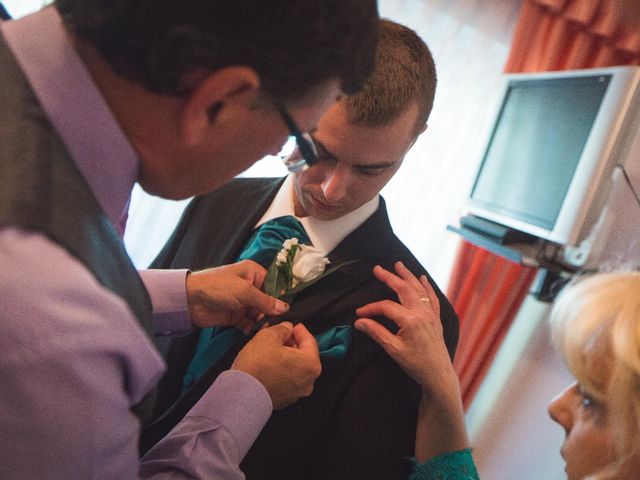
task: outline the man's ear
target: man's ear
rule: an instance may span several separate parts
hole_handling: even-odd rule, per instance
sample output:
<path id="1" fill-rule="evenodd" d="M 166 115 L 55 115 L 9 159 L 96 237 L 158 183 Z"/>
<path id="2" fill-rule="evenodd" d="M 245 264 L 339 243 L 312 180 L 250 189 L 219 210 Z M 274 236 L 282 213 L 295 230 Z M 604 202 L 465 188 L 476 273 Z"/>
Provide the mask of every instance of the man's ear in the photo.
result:
<path id="1" fill-rule="evenodd" d="M 427 130 L 428 124 L 425 123 L 418 133 L 416 134 L 410 144 L 408 149 L 410 149 L 414 145 L 417 140 L 417 138 L 421 135 Z"/>
<path id="2" fill-rule="evenodd" d="M 180 128 L 181 136 L 185 144 L 192 146 L 198 144 L 204 137 L 210 133 L 210 129 L 217 120 L 222 110 L 230 104 L 244 103 L 248 109 L 252 104 L 259 91 L 260 81 L 256 72 L 251 68 L 240 66 L 233 66 L 219 69 L 204 76 L 191 91 L 182 108 L 180 119 Z"/>

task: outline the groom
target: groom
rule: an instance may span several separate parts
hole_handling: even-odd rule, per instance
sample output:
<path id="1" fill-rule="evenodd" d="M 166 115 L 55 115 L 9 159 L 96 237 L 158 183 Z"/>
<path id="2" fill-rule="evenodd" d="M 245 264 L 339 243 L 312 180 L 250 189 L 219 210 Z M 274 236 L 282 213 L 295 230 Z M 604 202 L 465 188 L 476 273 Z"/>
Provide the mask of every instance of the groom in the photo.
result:
<path id="1" fill-rule="evenodd" d="M 343 337 L 342 348 L 325 349 L 322 372 L 310 397 L 274 414 L 240 466 L 249 479 L 305 479 L 408 478 L 414 442 L 420 388 L 375 343 L 352 328 L 356 308 L 373 301 L 396 298 L 370 273 L 377 263 L 390 270 L 399 259 L 417 276 L 427 272 L 393 233 L 380 191 L 400 167 L 406 153 L 424 129 L 433 103 L 436 82 L 435 67 L 427 46 L 412 30 L 389 21 L 382 20 L 375 73 L 361 93 L 342 99 L 324 115 L 310 137 L 319 157 L 319 164 L 282 179 L 240 178 L 210 194 L 193 199 L 175 231 L 152 267 L 201 269 L 236 261 L 256 228 L 276 218 L 297 218 L 303 227 L 302 238 L 328 254 L 332 266 L 357 259 L 320 280 L 295 298 L 286 319 L 303 323 L 317 337 L 322 351 L 324 339 Z M 155 423 L 143 434 L 142 449 L 149 448 L 171 429 L 222 369 L 228 368 L 236 351 L 222 340 L 223 331 L 203 331 L 171 341 L 165 351 L 169 369 L 160 383 Z M 445 338 L 452 357 L 457 343 L 458 321 L 454 310 L 437 287 Z M 203 348 L 214 341 L 212 364 L 196 369 Z M 292 155 L 293 161 L 301 155 L 297 150 Z M 264 266 L 274 257 L 271 251 Z"/>

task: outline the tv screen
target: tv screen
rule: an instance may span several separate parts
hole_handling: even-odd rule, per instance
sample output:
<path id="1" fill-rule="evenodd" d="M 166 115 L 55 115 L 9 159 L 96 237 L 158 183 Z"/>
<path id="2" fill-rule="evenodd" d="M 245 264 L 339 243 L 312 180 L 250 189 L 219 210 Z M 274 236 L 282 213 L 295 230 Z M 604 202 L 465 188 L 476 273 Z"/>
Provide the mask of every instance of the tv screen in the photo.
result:
<path id="1" fill-rule="evenodd" d="M 503 93 L 487 132 L 487 138 L 475 180 L 467 202 L 467 209 L 471 214 L 561 245 L 576 245 L 582 241 L 596 222 L 608 195 L 614 165 L 638 161 L 636 149 L 630 147 L 630 139 L 640 128 L 640 66 L 621 66 L 605 68 L 505 75 Z"/>
<path id="2" fill-rule="evenodd" d="M 543 80 L 510 81 L 509 85 L 471 194 L 472 200 L 477 204 L 498 213 L 547 229 L 552 229 L 555 223 L 610 81 L 612 75 L 595 75 L 591 76 L 558 78 Z"/>

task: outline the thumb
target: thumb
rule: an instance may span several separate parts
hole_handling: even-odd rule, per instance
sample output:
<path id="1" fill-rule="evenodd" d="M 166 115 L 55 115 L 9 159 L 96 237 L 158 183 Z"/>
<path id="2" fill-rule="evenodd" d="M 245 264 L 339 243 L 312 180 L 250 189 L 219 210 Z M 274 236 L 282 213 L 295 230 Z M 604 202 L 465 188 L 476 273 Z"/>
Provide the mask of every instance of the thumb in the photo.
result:
<path id="1" fill-rule="evenodd" d="M 397 340 L 396 336 L 393 334 L 381 324 L 371 319 L 363 318 L 356 320 L 355 324 L 356 329 L 364 333 L 381 346 L 385 351 L 391 355 L 390 349 L 396 344 Z"/>
<path id="2" fill-rule="evenodd" d="M 267 328 L 262 330 L 263 333 L 267 333 L 273 336 L 277 340 L 279 344 L 284 345 L 288 342 L 292 335 L 293 328 L 293 324 L 289 322 L 283 322 Z"/>
<path id="3" fill-rule="evenodd" d="M 315 356 L 319 356 L 319 348 L 316 339 L 302 323 L 297 323 L 293 328 L 293 336 L 296 344 L 300 350 L 307 351 Z"/>
<path id="4" fill-rule="evenodd" d="M 254 308 L 268 316 L 278 316 L 283 314 L 289 310 L 289 305 L 286 303 L 274 297 L 268 295 L 255 287 L 251 286 L 251 287 L 243 291 L 242 298 L 237 299 L 246 307 L 249 308 Z"/>

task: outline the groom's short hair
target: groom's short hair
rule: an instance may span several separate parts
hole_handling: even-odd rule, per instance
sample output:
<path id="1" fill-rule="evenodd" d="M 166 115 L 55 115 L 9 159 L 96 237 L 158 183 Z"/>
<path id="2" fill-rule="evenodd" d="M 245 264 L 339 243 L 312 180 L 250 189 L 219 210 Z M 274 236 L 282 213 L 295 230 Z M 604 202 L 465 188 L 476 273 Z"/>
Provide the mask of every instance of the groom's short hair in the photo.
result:
<path id="1" fill-rule="evenodd" d="M 380 127 L 388 125 L 398 118 L 413 101 L 417 104 L 418 110 L 415 133 L 416 137 L 423 130 L 433 106 L 437 80 L 435 64 L 431 52 L 426 44 L 415 31 L 405 26 L 383 18 L 380 22 L 380 31 L 374 71 L 362 90 L 357 94 L 344 97 L 342 100 L 349 122 L 370 127 Z"/>

